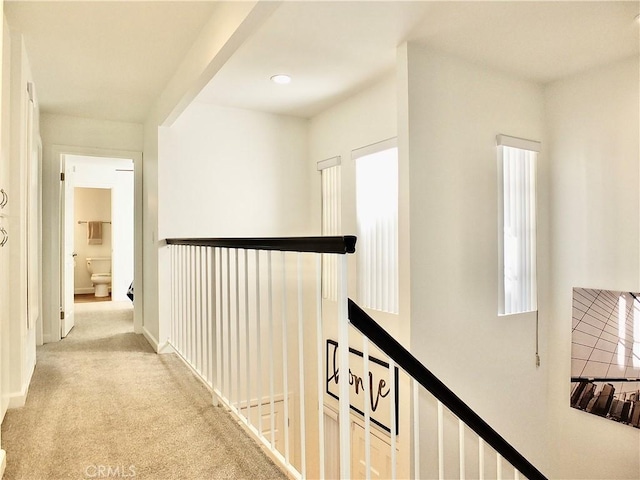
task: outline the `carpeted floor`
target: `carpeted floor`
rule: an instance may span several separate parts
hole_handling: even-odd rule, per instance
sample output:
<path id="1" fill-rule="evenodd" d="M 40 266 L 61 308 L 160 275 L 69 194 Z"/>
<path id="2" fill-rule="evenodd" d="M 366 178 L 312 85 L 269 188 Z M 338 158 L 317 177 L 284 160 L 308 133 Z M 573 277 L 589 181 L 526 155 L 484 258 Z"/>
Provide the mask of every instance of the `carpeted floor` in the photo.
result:
<path id="1" fill-rule="evenodd" d="M 175 355 L 155 355 L 143 336 L 132 333 L 132 306 L 127 303 L 105 302 L 76 305 L 76 325 L 65 340 L 38 348 L 38 360 L 25 407 L 8 411 L 2 426 L 2 444 L 7 453 L 6 479 L 46 479 L 133 478 L 142 480 L 197 479 L 232 479 L 287 478 L 223 409 L 212 406 L 210 394 Z"/>

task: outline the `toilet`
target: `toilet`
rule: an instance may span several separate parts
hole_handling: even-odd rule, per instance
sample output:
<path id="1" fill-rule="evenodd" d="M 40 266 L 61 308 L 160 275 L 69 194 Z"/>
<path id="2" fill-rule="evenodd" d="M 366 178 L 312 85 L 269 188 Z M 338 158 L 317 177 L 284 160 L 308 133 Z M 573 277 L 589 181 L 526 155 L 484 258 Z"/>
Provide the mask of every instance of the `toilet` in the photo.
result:
<path id="1" fill-rule="evenodd" d="M 95 297 L 107 297 L 109 294 L 109 288 L 111 284 L 111 257 L 93 257 L 91 258 L 86 258 L 87 269 L 91 275 L 91 281 L 94 287 L 95 293 Z"/>

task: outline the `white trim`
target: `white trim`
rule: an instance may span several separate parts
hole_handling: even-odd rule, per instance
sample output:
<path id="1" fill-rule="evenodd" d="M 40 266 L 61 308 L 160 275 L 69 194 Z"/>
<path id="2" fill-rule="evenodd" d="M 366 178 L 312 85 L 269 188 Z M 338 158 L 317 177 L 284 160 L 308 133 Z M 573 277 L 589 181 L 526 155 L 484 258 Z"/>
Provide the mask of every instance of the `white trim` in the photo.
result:
<path id="1" fill-rule="evenodd" d="M 362 157 L 376 153 L 394 148 L 397 148 L 397 136 L 392 138 L 388 139 L 356 149 L 352 151 L 352 160 L 356 160 Z"/>
<path id="2" fill-rule="evenodd" d="M 317 171 L 321 171 L 328 168 L 341 165 L 341 156 L 337 156 L 325 160 L 319 161 L 317 163 Z"/>
<path id="3" fill-rule="evenodd" d="M 536 169 L 537 151 L 505 145 L 498 145 L 498 183 L 499 187 L 498 206 L 499 295 L 498 316 L 527 313 L 537 310 L 537 178 Z"/>
<path id="4" fill-rule="evenodd" d="M 153 349 L 156 353 L 159 353 L 159 348 L 160 346 L 158 341 L 148 330 L 144 325 L 142 328 L 142 333 L 147 340 L 150 344 Z"/>
<path id="5" fill-rule="evenodd" d="M 43 270 L 43 274 L 48 276 L 43 281 L 49 281 L 52 286 L 47 298 L 43 300 L 47 308 L 41 316 L 43 324 L 43 343 L 57 342 L 61 340 L 59 324 L 60 272 L 60 242 L 59 233 L 61 218 L 61 213 L 58 207 L 58 200 L 60 185 L 60 171 L 58 167 L 62 155 L 74 155 L 98 157 L 132 159 L 134 164 L 134 283 L 136 291 L 143 292 L 142 257 L 143 236 L 142 215 L 143 204 L 142 183 L 142 169 L 143 155 L 141 151 L 123 150 L 52 144 L 50 154 L 52 171 L 43 171 L 43 187 L 47 184 L 55 198 L 50 222 L 46 226 L 43 219 L 43 231 L 49 228 L 53 233 L 50 243 L 50 251 L 48 256 L 43 258 L 43 262 L 46 266 Z M 143 333 L 143 295 L 139 293 L 134 304 L 134 333 Z M 43 163 L 49 166 L 49 161 Z M 51 175 L 44 178 L 47 173 Z"/>
<path id="6" fill-rule="evenodd" d="M 43 334 L 42 340 L 43 342 L 43 344 L 55 342 L 60 341 L 60 339 L 59 338 L 55 338 L 52 336 L 48 334 Z"/>
<path id="7" fill-rule="evenodd" d="M 531 140 L 499 134 L 496 137 L 497 146 L 505 146 L 529 151 L 540 152 L 541 143 L 538 141 Z"/>
<path id="8" fill-rule="evenodd" d="M 23 407 L 26 403 L 26 399 L 28 394 L 28 384 L 25 391 L 25 387 L 23 385 L 23 389 L 21 392 L 9 395 L 8 409 L 14 409 Z"/>
<path id="9" fill-rule="evenodd" d="M 4 478 L 3 477 L 6 467 L 6 454 L 5 450 L 0 450 L 0 478 Z"/>
<path id="10" fill-rule="evenodd" d="M 79 287 L 74 289 L 74 294 L 91 294 L 95 293 L 95 291 L 94 287 Z"/>
<path id="11" fill-rule="evenodd" d="M 29 388 L 35 368 L 35 361 L 30 369 L 29 373 L 19 392 L 9 394 L 8 409 L 19 408 L 24 406 L 26 402 L 27 397 Z"/>

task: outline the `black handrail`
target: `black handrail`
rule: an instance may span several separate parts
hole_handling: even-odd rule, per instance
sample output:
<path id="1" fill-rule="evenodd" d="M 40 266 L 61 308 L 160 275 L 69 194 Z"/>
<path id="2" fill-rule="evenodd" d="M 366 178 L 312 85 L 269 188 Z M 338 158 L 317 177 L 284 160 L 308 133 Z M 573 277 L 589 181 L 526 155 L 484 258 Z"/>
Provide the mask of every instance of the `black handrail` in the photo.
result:
<path id="1" fill-rule="evenodd" d="M 390 335 L 354 302 L 349 298 L 348 303 L 349 321 L 374 344 L 434 396 L 522 474 L 530 480 L 546 480 L 545 476 L 467 405 L 418 360 Z"/>
<path id="2" fill-rule="evenodd" d="M 166 239 L 166 243 L 172 245 L 181 245 L 215 247 L 244 249 L 323 253 L 342 254 L 350 254 L 355 252 L 355 247 L 357 239 L 355 236 L 317 236 L 315 237 L 277 237 L 255 238 L 196 238 Z"/>
<path id="3" fill-rule="evenodd" d="M 631 382 L 636 383 L 640 381 L 640 378 L 634 377 L 575 377 L 571 377 L 571 382 L 575 383 L 583 381 L 592 382 L 596 382 L 600 383 L 604 382 L 609 383 L 614 383 Z"/>

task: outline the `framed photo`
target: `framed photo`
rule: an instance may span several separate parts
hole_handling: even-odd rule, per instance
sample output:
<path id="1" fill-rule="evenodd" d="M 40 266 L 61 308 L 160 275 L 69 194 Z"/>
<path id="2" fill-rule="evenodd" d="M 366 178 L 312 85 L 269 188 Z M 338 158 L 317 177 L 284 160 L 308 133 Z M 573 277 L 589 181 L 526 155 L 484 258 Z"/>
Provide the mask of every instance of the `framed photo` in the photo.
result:
<path id="1" fill-rule="evenodd" d="M 571 389 L 570 406 L 581 411 L 623 424 L 640 428 L 640 293 L 580 288 L 573 288 Z"/>

